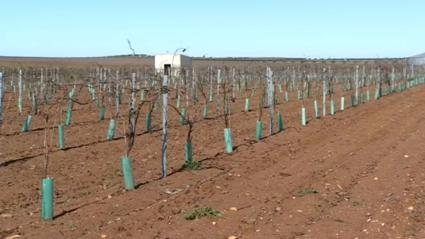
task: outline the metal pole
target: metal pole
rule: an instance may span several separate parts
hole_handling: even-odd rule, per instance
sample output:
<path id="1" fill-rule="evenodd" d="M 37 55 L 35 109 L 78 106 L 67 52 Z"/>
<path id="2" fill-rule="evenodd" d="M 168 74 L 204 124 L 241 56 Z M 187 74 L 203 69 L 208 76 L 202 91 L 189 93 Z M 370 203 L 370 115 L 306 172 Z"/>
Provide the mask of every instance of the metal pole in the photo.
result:
<path id="1" fill-rule="evenodd" d="M 217 109 L 221 108 L 220 107 L 220 99 L 219 95 L 220 91 L 220 86 L 222 83 L 221 73 L 221 69 L 218 69 L 217 72 L 217 82 L 216 97 L 216 101 Z M 223 104 L 225 103 L 224 101 Z"/>
<path id="2" fill-rule="evenodd" d="M 162 110 L 162 116 L 163 120 L 162 125 L 162 177 L 166 177 L 167 175 L 167 150 L 168 130 L 168 75 L 164 75 L 163 77 L 162 86 L 163 103 Z"/>
<path id="3" fill-rule="evenodd" d="M 180 50 L 184 53 L 186 50 L 186 48 L 177 48 L 174 52 L 172 58 L 171 65 L 171 69 L 173 69 L 174 59 L 178 51 Z M 171 71 L 170 74 L 171 76 Z"/>
<path id="4" fill-rule="evenodd" d="M 322 76 L 323 84 L 323 91 L 322 95 L 323 99 L 322 105 L 323 104 L 322 108 L 322 112 L 324 117 L 326 116 L 326 94 L 327 90 L 326 83 L 326 75 L 325 77 L 326 68 L 323 68 Z"/>
<path id="5" fill-rule="evenodd" d="M 119 77 L 119 72 L 117 69 L 116 74 L 116 78 L 115 99 L 115 108 L 116 110 L 115 117 L 117 117 L 119 113 L 120 98 L 120 94 Z"/>
<path id="6" fill-rule="evenodd" d="M 270 135 L 274 134 L 273 133 L 274 119 L 274 88 L 273 77 L 273 73 L 269 67 L 267 67 L 267 74 L 268 92 L 268 104 L 270 111 L 270 128 L 269 126 L 270 131 Z"/>
<path id="7" fill-rule="evenodd" d="M 4 87 L 4 83 L 3 74 L 4 73 L 0 72 L 0 127 L 2 126 L 3 120 L 3 101 L 4 95 L 3 97 Z"/>
<path id="8" fill-rule="evenodd" d="M 395 69 L 393 65 L 392 69 L 391 78 L 391 92 L 394 92 L 395 88 Z"/>
<path id="9" fill-rule="evenodd" d="M 209 89 L 209 97 L 208 101 L 211 102 L 213 101 L 213 82 L 212 71 L 212 67 L 209 67 L 208 70 L 209 84 L 210 82 Z"/>
<path id="10" fill-rule="evenodd" d="M 233 101 L 236 97 L 236 81 L 235 72 L 235 68 L 233 68 L 232 71 L 232 99 Z"/>
<path id="11" fill-rule="evenodd" d="M 356 106 L 359 102 L 359 67 L 357 64 L 355 72 L 355 88 L 356 86 L 355 91 L 355 104 Z"/>
<path id="12" fill-rule="evenodd" d="M 132 81 L 131 98 L 131 107 L 132 109 L 136 109 L 136 102 L 137 104 L 136 99 L 136 73 L 132 73 Z"/>
<path id="13" fill-rule="evenodd" d="M 22 70 L 19 70 L 19 74 L 18 89 L 18 105 L 19 113 L 22 113 L 23 103 L 22 97 L 23 91 L 22 74 Z"/>

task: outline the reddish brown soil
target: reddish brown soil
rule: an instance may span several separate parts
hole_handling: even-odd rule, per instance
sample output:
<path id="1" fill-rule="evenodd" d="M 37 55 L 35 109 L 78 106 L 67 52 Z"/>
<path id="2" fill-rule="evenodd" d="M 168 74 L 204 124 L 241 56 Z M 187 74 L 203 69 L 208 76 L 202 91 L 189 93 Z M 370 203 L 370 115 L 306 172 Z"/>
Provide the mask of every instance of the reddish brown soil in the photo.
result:
<path id="1" fill-rule="evenodd" d="M 312 119 L 312 100 L 306 102 L 311 122 L 305 127 L 300 126 L 300 102 L 292 99 L 277 106 L 284 116 L 286 130 L 257 142 L 253 141 L 258 110 L 243 113 L 243 99 L 239 99 L 232 108 L 231 125 L 236 149 L 232 155 L 224 154 L 223 121 L 221 117 L 201 121 L 195 125 L 194 140 L 194 159 L 202 161 L 201 171 L 179 171 L 184 161 L 185 126 L 179 126 L 176 113 L 172 114 L 169 149 L 169 171 L 172 175 L 160 180 L 161 132 L 144 133 L 144 122 L 140 123 L 134 149 L 131 155 L 137 189 L 130 192 L 124 191 L 119 158 L 124 152 L 121 122 L 116 141 L 105 141 L 108 120 L 99 123 L 95 105 L 76 106 L 72 127 L 66 129 L 66 150 L 55 150 L 50 155 L 51 161 L 49 173 L 55 180 L 55 220 L 51 222 L 40 221 L 40 188 L 43 164 L 42 148 L 43 124 L 39 117 L 35 117 L 30 133 L 19 133 L 24 117 L 16 114 L 16 106 L 9 107 L 0 139 L 0 238 L 19 234 L 23 238 L 224 238 L 231 236 L 239 238 L 425 238 L 425 114 L 422 109 L 425 102 L 425 86 L 420 86 L 336 114 L 319 119 Z M 184 215 L 198 207 L 213 207 L 224 214 L 219 217 L 207 217 L 191 221 L 185 220 Z M 155 129 L 161 127 L 157 112 L 154 118 Z M 264 120 L 268 117 L 264 111 Z M 211 115 L 216 115 L 213 109 Z"/>

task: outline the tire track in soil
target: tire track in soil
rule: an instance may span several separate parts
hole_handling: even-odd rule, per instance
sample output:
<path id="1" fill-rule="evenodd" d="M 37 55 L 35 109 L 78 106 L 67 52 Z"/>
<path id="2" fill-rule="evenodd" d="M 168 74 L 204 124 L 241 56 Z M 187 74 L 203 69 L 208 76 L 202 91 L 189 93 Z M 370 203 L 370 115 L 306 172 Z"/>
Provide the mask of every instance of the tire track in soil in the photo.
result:
<path id="1" fill-rule="evenodd" d="M 316 182 L 323 176 L 324 181 L 326 182 L 326 178 L 331 176 L 340 168 L 344 170 L 343 172 L 339 172 L 339 175 L 350 174 L 355 173 L 355 176 L 345 180 L 347 185 L 345 185 L 340 182 L 340 190 L 343 194 L 340 196 L 338 191 L 331 200 L 318 197 L 317 200 L 325 202 L 325 208 L 321 207 L 320 216 L 311 218 L 309 218 L 309 222 L 304 225 L 307 228 L 314 223 L 315 224 L 329 215 L 328 211 L 339 206 L 339 204 L 345 200 L 349 200 L 351 196 L 351 190 L 359 184 L 359 180 L 367 177 L 376 172 L 376 169 L 379 165 L 379 159 L 384 158 L 390 153 L 387 152 L 378 150 L 378 152 L 385 152 L 380 154 L 374 159 L 370 159 L 367 161 L 373 161 L 367 163 L 364 170 L 361 167 L 358 171 L 356 167 L 359 162 L 356 160 L 359 156 L 349 160 L 344 160 L 342 164 L 337 165 L 331 173 L 324 173 L 324 170 L 320 171 L 317 175 L 315 174 L 310 181 Z M 368 147 L 376 150 L 376 146 L 381 147 L 382 142 L 379 142 L 390 132 L 383 132 L 383 130 L 379 130 L 374 134 L 379 137 L 373 137 L 372 141 L 366 141 L 363 145 L 352 151 L 354 152 L 362 150 L 368 151 Z M 411 131 L 414 131 L 420 123 L 416 120 L 412 120 L 414 124 L 409 125 Z M 292 237 L 295 238 L 304 234 L 304 232 L 294 232 Z M 355 160 L 356 164 L 349 166 L 344 163 Z M 391 140 L 387 140 L 390 145 L 394 143 L 392 139 Z M 355 168 L 357 173 L 351 171 L 353 168 Z M 387 128 L 395 126 L 393 125 L 387 125 Z M 339 178 L 338 176 L 334 176 L 335 180 Z M 312 238 L 316 238 L 317 234 L 311 237 Z M 370 145 L 365 148 L 364 145 Z M 421 105 L 419 101 L 417 105 Z M 366 159 L 368 155 L 364 155 Z M 335 158 L 343 158 L 338 156 Z M 392 118 L 391 121 L 395 121 Z M 391 124 L 393 122 L 387 122 Z M 316 186 L 318 183 L 314 183 Z"/>

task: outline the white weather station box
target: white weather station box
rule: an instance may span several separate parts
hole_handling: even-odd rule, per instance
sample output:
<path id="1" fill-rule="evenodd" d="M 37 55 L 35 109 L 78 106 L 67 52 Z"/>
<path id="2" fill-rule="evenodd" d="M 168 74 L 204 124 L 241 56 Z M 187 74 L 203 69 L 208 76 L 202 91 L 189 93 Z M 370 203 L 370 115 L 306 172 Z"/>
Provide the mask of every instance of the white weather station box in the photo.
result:
<path id="1" fill-rule="evenodd" d="M 164 72 L 164 69 L 168 67 L 172 69 L 172 74 L 175 75 L 179 73 L 185 72 L 189 72 L 192 68 L 192 60 L 190 57 L 180 54 L 172 55 L 174 54 L 158 54 L 160 55 L 155 55 L 155 68 L 157 72 Z"/>

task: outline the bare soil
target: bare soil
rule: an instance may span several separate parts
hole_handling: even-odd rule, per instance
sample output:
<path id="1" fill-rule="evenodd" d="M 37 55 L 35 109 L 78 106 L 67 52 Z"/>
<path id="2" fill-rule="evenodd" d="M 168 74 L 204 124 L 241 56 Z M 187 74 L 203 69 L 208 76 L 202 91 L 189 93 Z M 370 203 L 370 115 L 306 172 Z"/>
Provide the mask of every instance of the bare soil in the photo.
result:
<path id="1" fill-rule="evenodd" d="M 195 171 L 183 170 L 185 141 L 187 126 L 179 126 L 177 113 L 171 113 L 168 177 L 161 179 L 161 137 L 159 112 L 154 114 L 152 133 L 145 132 L 143 112 L 138 127 L 138 136 L 131 156 L 137 188 L 130 192 L 124 191 L 120 157 L 124 154 L 123 119 L 119 121 L 117 134 L 114 141 L 105 140 L 109 119 L 99 122 L 96 105 L 75 105 L 72 126 L 65 129 L 66 148 L 62 150 L 55 148 L 51 154 L 49 175 L 55 179 L 55 220 L 44 223 L 40 218 L 40 188 L 43 175 L 43 123 L 40 117 L 34 117 L 31 133 L 19 133 L 25 116 L 16 113 L 16 106 L 10 106 L 6 112 L 6 120 L 0 139 L 0 238 L 17 235 L 21 238 L 226 238 L 233 236 L 237 238 L 425 238 L 425 114 L 422 109 L 425 102 L 425 85 L 399 93 L 390 95 L 321 119 L 314 119 L 311 99 L 305 102 L 310 119 L 306 128 L 300 125 L 301 104 L 292 94 L 289 102 L 283 102 L 283 94 L 279 94 L 280 103 L 276 108 L 283 113 L 286 131 L 269 136 L 265 129 L 266 138 L 257 143 L 254 139 L 258 108 L 254 103 L 252 112 L 243 112 L 244 99 L 239 97 L 232 107 L 231 125 L 236 151 L 230 155 L 224 153 L 223 119 L 212 106 L 210 119 L 196 122 L 193 139 L 195 160 L 201 161 L 201 169 Z M 222 215 L 186 221 L 185 216 L 198 207 L 210 207 L 220 211 Z M 7 93 L 6 104 L 14 102 Z M 267 126 L 267 109 L 262 117 Z M 55 136 L 52 142 L 58 142 Z"/>

